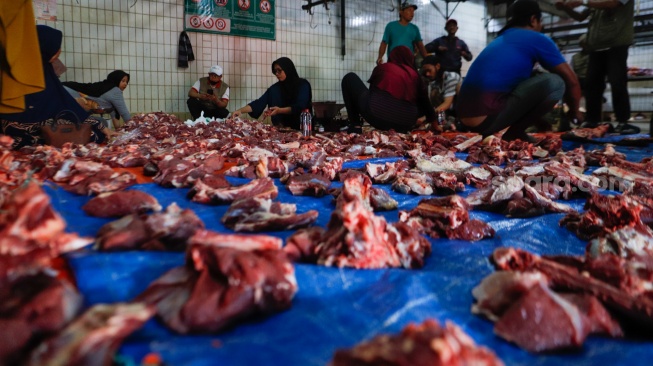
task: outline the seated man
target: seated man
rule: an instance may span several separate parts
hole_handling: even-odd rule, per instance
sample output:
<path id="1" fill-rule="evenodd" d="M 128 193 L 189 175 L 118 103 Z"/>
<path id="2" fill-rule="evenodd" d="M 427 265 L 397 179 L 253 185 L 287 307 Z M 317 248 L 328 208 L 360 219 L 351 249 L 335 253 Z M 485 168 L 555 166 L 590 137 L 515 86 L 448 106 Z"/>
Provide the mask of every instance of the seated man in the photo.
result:
<path id="1" fill-rule="evenodd" d="M 471 66 L 463 82 L 457 98 L 456 111 L 461 122 L 471 130 L 487 136 L 508 128 L 503 136 L 505 140 L 532 140 L 524 131 L 553 108 L 563 96 L 569 108 L 568 117 L 580 121 L 583 117 L 579 111 L 580 87 L 577 77 L 551 38 L 542 34 L 541 11 L 537 2 L 532 0 L 516 0 L 508 10 L 508 21 L 495 40 L 484 49 Z M 532 75 L 533 66 L 538 63 L 549 72 Z"/>
<path id="2" fill-rule="evenodd" d="M 436 55 L 429 55 L 421 62 L 421 73 L 429 80 L 429 97 L 436 113 L 441 112 L 449 113 L 458 90 L 460 88 L 461 76 L 453 71 L 446 71 L 442 68 L 440 60 Z"/>
<path id="3" fill-rule="evenodd" d="M 204 117 L 226 118 L 230 112 L 226 108 L 228 104 L 230 90 L 228 85 L 222 81 L 223 71 L 222 67 L 218 65 L 213 65 L 208 72 L 209 76 L 200 78 L 191 88 L 188 93 L 189 98 L 187 102 L 188 107 L 194 121 L 201 116 L 202 110 L 204 113 Z"/>

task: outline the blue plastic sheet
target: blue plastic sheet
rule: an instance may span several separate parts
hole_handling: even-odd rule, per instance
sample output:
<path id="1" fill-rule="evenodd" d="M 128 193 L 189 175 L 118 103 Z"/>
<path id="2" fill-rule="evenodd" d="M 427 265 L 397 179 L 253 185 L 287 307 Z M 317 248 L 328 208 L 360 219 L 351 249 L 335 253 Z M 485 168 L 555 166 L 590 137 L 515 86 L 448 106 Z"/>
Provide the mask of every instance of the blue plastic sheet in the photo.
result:
<path id="1" fill-rule="evenodd" d="M 487 259 L 496 247 L 514 246 L 541 254 L 583 254 L 585 243 L 557 224 L 564 214 L 553 214 L 527 219 L 511 219 L 492 213 L 473 211 L 470 216 L 489 222 L 497 230 L 495 238 L 474 243 L 446 239 L 431 240 L 433 249 L 423 269 L 352 270 L 301 264 L 295 266 L 299 289 L 290 310 L 261 319 L 256 319 L 219 334 L 180 336 L 169 331 L 156 320 L 152 320 L 125 341 L 120 350 L 121 357 L 137 364 L 149 352 L 159 353 L 167 365 L 327 365 L 336 349 L 353 346 L 380 333 L 397 332 L 411 322 L 421 322 L 428 318 L 455 322 L 479 344 L 491 348 L 508 365 L 550 365 L 647 364 L 653 356 L 652 341 L 610 339 L 594 336 L 589 337 L 582 350 L 557 354 L 533 355 L 495 336 L 491 322 L 470 312 L 472 301 L 471 289 L 494 270 Z M 132 300 L 164 272 L 183 263 L 184 253 L 139 252 L 99 253 L 90 249 L 67 255 L 86 305 Z M 48 187 L 55 208 L 66 218 L 68 230 L 93 236 L 99 227 L 110 220 L 87 217 L 80 208 L 89 198 L 72 195 L 58 188 Z M 192 203 L 186 197 L 187 189 L 166 189 L 153 184 L 145 184 L 132 187 L 154 195 L 164 207 L 175 201 L 181 208 L 191 208 L 202 218 L 208 228 L 218 231 L 228 231 L 219 221 L 228 206 L 209 206 Z M 294 197 L 277 181 L 280 202 L 297 202 L 299 212 L 315 209 L 321 212 L 316 225 L 325 226 L 333 208 L 330 196 L 320 198 Z M 382 185 L 400 204 L 399 209 L 412 209 L 423 197 L 393 193 L 388 185 Z M 618 148 L 634 162 L 651 155 L 652 148 Z M 380 213 L 390 222 L 396 221 L 398 211 Z M 584 200 L 567 202 L 581 211 Z M 365 161 L 348 162 L 345 167 L 361 167 Z M 285 239 L 292 231 L 271 233 Z M 565 150 L 573 148 L 579 144 L 565 142 Z M 377 163 L 397 159 L 374 159 Z M 584 146 L 589 150 L 602 146 Z M 237 183 L 247 180 L 233 179 Z"/>

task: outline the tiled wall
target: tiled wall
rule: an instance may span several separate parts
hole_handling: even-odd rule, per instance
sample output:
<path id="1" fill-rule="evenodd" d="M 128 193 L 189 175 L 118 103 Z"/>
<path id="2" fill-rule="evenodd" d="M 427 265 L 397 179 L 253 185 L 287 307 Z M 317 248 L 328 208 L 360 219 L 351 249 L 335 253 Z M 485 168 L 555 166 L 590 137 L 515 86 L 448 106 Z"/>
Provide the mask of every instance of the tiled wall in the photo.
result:
<path id="1" fill-rule="evenodd" d="M 58 21 L 54 22 L 38 21 L 64 31 L 64 41 L 61 58 L 68 68 L 62 79 L 83 82 L 101 81 L 113 69 L 122 69 L 131 74 L 131 83 L 124 93 L 131 113 L 158 111 L 180 114 L 187 112 L 186 103 L 188 89 L 199 77 L 204 76 L 214 63 L 224 67 L 224 79 L 231 87 L 230 111 L 239 108 L 260 95 L 277 79 L 271 74 L 270 65 L 276 59 L 283 56 L 290 57 L 296 64 L 299 74 L 312 82 L 314 101 L 336 100 L 341 102 L 340 80 L 348 71 L 354 71 L 366 80 L 374 66 L 380 42 L 386 22 L 398 19 L 396 0 L 339 0 L 329 4 L 331 18 L 323 6 L 314 7 L 313 18 L 300 7 L 308 2 L 300 0 L 276 0 L 276 41 L 230 36 L 188 32 L 197 59 L 186 69 L 177 68 L 178 37 L 183 28 L 184 5 L 182 0 L 59 0 L 57 8 Z M 484 26 L 485 6 L 483 1 L 471 0 L 465 2 L 449 3 L 448 12 L 459 22 L 458 36 L 467 42 L 473 54 L 477 55 L 485 45 L 486 33 Z M 446 33 L 444 27 L 447 4 L 444 0 L 414 0 L 419 7 L 413 21 L 420 29 L 425 43 Z M 346 1 L 346 56 L 340 56 L 340 1 Z M 463 75 L 470 63 L 463 62 Z"/>

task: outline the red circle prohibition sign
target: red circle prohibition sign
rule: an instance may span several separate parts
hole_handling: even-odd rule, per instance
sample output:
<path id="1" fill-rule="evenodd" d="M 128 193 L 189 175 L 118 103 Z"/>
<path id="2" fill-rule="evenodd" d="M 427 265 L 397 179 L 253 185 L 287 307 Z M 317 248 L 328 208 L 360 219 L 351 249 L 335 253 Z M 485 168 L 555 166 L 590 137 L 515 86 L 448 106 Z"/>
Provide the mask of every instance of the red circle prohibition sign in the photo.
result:
<path id="1" fill-rule="evenodd" d="M 202 22 L 199 16 L 192 16 L 189 21 L 190 25 L 194 28 L 198 28 L 201 26 Z"/>
<path id="2" fill-rule="evenodd" d="M 224 30 L 226 27 L 226 21 L 223 19 L 217 19 L 215 23 L 216 28 L 219 30 Z"/>
<path id="3" fill-rule="evenodd" d="M 250 6 L 250 0 L 238 0 L 238 5 L 241 10 L 248 10 Z"/>
<path id="4" fill-rule="evenodd" d="M 205 18 L 203 21 L 204 27 L 208 29 L 211 29 L 213 27 L 214 23 L 214 22 L 213 18 Z"/>
<path id="5" fill-rule="evenodd" d="M 269 13 L 271 9 L 271 6 L 268 0 L 262 0 L 260 3 L 259 7 L 261 11 L 265 13 Z"/>

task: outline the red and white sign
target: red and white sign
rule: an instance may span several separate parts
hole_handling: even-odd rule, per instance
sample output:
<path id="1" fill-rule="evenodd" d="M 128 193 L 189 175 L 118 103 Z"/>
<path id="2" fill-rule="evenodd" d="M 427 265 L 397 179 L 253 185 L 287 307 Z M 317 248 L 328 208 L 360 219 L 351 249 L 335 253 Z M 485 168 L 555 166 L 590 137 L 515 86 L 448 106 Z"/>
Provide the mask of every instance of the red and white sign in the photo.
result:
<path id="1" fill-rule="evenodd" d="M 198 28 L 202 25 L 202 21 L 200 17 L 196 15 L 192 16 L 191 16 L 189 20 L 189 24 L 194 28 Z"/>
<path id="2" fill-rule="evenodd" d="M 224 31 L 227 25 L 226 21 L 223 19 L 220 18 L 216 20 L 215 25 L 218 30 L 223 31 Z"/>
<path id="3" fill-rule="evenodd" d="M 261 11 L 265 13 L 269 13 L 271 9 L 271 6 L 268 0 L 262 0 L 260 3 L 259 7 Z"/>
<path id="4" fill-rule="evenodd" d="M 203 24 L 205 28 L 209 29 L 213 28 L 214 23 L 214 19 L 209 17 L 203 20 Z"/>
<path id="5" fill-rule="evenodd" d="M 238 0 L 238 5 L 241 10 L 248 10 L 250 6 L 250 0 Z"/>

